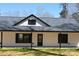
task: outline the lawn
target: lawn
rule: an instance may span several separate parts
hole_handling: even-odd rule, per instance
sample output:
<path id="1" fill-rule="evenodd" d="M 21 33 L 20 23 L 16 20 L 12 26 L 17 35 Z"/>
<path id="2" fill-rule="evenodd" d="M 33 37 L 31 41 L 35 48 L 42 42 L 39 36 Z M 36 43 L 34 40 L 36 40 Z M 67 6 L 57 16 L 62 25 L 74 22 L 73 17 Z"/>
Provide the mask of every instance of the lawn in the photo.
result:
<path id="1" fill-rule="evenodd" d="M 1 49 L 0 47 L 0 56 L 79 56 L 79 49 L 71 48 L 73 49 L 69 48 L 60 48 L 62 49 L 56 48 L 43 48 L 39 49 L 41 48 L 34 49 L 20 48 L 3 48 Z"/>

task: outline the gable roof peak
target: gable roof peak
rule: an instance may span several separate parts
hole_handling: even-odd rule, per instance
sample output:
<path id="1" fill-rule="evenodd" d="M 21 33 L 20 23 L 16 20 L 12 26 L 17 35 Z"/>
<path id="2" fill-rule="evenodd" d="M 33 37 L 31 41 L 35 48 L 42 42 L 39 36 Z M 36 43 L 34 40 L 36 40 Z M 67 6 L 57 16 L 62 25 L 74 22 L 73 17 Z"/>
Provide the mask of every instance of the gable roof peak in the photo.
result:
<path id="1" fill-rule="evenodd" d="M 32 16 L 36 16 L 33 14 L 29 15 Z"/>
<path id="2" fill-rule="evenodd" d="M 45 22 L 44 21 L 33 14 L 29 15 L 28 17 L 26 17 L 20 21 L 14 24 L 13 26 L 15 26 L 26 20 L 28 18 L 32 16 L 36 18 L 48 26 L 51 26 Z"/>

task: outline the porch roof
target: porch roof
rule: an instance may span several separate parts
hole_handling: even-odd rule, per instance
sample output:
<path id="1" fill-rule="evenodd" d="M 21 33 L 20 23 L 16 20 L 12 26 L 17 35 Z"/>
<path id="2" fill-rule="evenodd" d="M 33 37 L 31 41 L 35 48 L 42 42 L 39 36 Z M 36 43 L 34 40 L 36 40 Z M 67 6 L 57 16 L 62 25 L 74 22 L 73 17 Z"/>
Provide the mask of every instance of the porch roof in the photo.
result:
<path id="1" fill-rule="evenodd" d="M 44 31 L 49 32 L 63 32 L 61 31 L 66 32 L 79 32 L 79 26 L 78 25 L 70 24 L 61 24 L 63 25 L 49 27 L 45 27 L 35 26 L 37 27 L 33 26 L 28 27 L 30 26 L 21 26 L 23 27 L 17 26 L 10 26 L 4 25 L 0 25 L 0 31 L 25 31 L 34 32 L 32 31 L 39 32 L 46 32 Z"/>

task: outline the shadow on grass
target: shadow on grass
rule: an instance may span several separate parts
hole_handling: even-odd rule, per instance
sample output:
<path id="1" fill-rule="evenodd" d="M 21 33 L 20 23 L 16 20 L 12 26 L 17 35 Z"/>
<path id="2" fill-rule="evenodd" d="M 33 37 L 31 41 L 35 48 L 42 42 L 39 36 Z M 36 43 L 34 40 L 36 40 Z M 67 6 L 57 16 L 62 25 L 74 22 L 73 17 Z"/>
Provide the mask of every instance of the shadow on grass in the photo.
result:
<path id="1" fill-rule="evenodd" d="M 55 53 L 51 53 L 49 52 L 43 51 L 36 49 L 31 49 L 37 52 L 34 52 L 34 55 L 38 56 L 47 55 L 59 56 L 65 56 L 67 55 L 63 55 L 59 53 L 60 54 Z"/>

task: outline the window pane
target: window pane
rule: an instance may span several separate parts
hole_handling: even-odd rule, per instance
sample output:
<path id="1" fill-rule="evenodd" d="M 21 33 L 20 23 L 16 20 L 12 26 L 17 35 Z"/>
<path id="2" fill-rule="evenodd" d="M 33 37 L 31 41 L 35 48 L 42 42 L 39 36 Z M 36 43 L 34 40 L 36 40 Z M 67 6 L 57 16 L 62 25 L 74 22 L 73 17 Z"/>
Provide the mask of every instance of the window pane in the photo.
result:
<path id="1" fill-rule="evenodd" d="M 36 24 L 36 20 L 35 20 L 31 19 L 33 20 L 28 20 L 28 24 L 31 25 L 35 25 Z"/>
<path id="2" fill-rule="evenodd" d="M 23 34 L 19 34 L 19 40 L 23 40 Z"/>
<path id="3" fill-rule="evenodd" d="M 25 43 L 31 43 L 31 36 L 32 38 L 31 34 L 25 34 L 23 35 L 24 39 L 23 37 Z"/>
<path id="4" fill-rule="evenodd" d="M 22 43 L 23 41 L 23 35 L 18 33 L 16 35 L 16 43 Z"/>
<path id="5" fill-rule="evenodd" d="M 29 43 L 29 35 L 27 34 L 25 35 L 24 36 L 24 42 Z"/>
<path id="6" fill-rule="evenodd" d="M 68 35 L 66 34 L 59 34 L 58 37 L 58 43 L 68 43 Z"/>

